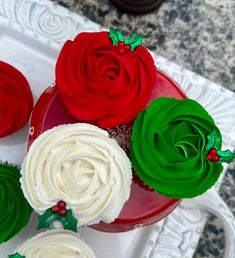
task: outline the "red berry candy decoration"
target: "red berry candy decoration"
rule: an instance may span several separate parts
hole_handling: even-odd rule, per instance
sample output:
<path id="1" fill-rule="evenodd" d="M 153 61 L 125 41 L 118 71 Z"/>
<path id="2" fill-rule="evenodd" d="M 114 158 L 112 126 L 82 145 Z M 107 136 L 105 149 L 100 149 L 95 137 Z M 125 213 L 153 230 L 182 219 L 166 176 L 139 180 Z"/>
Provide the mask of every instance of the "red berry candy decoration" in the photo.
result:
<path id="1" fill-rule="evenodd" d="M 217 154 L 217 150 L 215 148 L 211 148 L 208 153 L 207 156 L 208 160 L 212 161 L 217 162 L 220 160 L 220 156 Z"/>
<path id="2" fill-rule="evenodd" d="M 51 208 L 52 212 L 57 213 L 61 216 L 65 216 L 67 212 L 66 205 L 67 204 L 63 201 L 59 201 L 56 205 Z"/>
<path id="3" fill-rule="evenodd" d="M 213 162 L 224 162 L 229 163 L 235 158 L 235 154 L 230 151 L 231 150 L 226 150 L 224 151 L 220 150 L 221 144 L 221 138 L 217 135 L 216 131 L 214 131 L 209 135 L 207 136 L 208 142 L 208 143 L 206 146 L 206 150 L 208 151 L 206 155 L 207 159 Z"/>
<path id="4" fill-rule="evenodd" d="M 130 45 L 126 44 L 122 41 L 118 42 L 118 53 L 121 55 L 123 55 L 131 50 L 131 49 Z"/>
<path id="5" fill-rule="evenodd" d="M 30 115 L 31 111 L 33 107 L 33 99 L 31 91 L 28 83 L 26 79 L 21 72 L 12 66 L 4 62 L 0 61 L 0 138 L 11 134 L 15 132 L 25 125 Z"/>

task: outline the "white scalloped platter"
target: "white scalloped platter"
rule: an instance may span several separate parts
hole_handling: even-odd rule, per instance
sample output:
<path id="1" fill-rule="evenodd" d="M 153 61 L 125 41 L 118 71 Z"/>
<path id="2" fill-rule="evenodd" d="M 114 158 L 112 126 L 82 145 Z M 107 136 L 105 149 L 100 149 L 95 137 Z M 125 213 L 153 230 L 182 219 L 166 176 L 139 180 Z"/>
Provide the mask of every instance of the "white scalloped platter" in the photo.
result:
<path id="1" fill-rule="evenodd" d="M 97 31 L 102 30 L 100 26 L 66 9 L 46 0 L 0 0 L 0 59 L 9 63 L 19 69 L 26 77 L 30 84 L 36 101 L 44 89 L 53 83 L 55 62 L 62 44 L 68 39 L 74 37 L 79 31 Z M 199 240 L 206 218 L 206 213 L 196 208 L 193 201 L 186 201 L 164 220 L 152 226 L 136 229 L 130 232 L 116 234 L 102 233 L 85 227 L 79 230 L 81 236 L 94 250 L 98 258 L 159 258 L 163 257 L 188 258 L 192 257 Z M 235 109 L 235 94 L 159 56 L 154 55 L 157 66 L 177 81 L 188 96 L 200 102 L 213 116 L 222 132 L 224 141 L 224 148 L 234 149 L 235 143 L 235 117 L 233 113 Z M 0 160 L 20 165 L 26 152 L 27 125 L 23 129 L 11 136 L 0 140 Z M 34 213 L 27 228 L 7 243 L 0 245 L 0 257 L 4 258 L 13 251 L 15 247 L 36 233 L 36 217 Z M 219 207 L 214 205 L 220 215 L 227 209 L 221 202 Z M 225 216 L 231 216 L 228 210 Z"/>

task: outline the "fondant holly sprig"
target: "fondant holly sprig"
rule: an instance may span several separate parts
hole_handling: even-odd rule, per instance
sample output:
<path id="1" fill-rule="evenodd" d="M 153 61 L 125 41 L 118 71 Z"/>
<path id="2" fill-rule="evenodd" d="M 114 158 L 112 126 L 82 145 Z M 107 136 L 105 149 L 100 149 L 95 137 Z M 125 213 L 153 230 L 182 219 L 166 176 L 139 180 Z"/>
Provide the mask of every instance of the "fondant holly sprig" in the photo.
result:
<path id="1" fill-rule="evenodd" d="M 224 162 L 229 163 L 235 158 L 235 154 L 228 150 L 223 151 L 219 149 L 220 139 L 216 133 L 215 129 L 211 134 L 207 136 L 208 142 L 205 148 L 208 152 L 207 151 L 207 156 L 208 160 L 215 162 Z"/>
<path id="2" fill-rule="evenodd" d="M 134 51 L 136 47 L 142 44 L 143 36 L 142 34 L 134 34 L 129 38 L 128 39 L 124 38 L 121 31 L 110 27 L 109 37 L 112 41 L 113 45 L 117 46 L 118 48 L 118 53 L 122 55 L 125 53 L 130 51 Z"/>
<path id="3" fill-rule="evenodd" d="M 25 256 L 21 256 L 17 251 L 17 253 L 10 255 L 8 255 L 8 258 L 27 258 Z"/>
<path id="4" fill-rule="evenodd" d="M 39 223 L 37 227 L 37 229 L 46 228 L 50 227 L 53 222 L 55 221 L 59 221 L 63 225 L 64 229 L 73 230 L 71 231 L 77 232 L 77 227 L 78 221 L 73 217 L 71 209 L 68 210 L 66 207 L 66 203 L 63 201 L 59 201 L 58 203 L 51 208 L 47 209 L 43 214 L 39 216 Z"/>

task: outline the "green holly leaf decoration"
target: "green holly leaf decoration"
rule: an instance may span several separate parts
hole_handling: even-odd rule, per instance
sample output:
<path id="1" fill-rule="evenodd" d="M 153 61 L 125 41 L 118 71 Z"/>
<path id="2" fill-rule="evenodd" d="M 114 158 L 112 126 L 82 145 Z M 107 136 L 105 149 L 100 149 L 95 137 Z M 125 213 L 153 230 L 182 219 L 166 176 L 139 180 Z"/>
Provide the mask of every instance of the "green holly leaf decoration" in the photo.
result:
<path id="1" fill-rule="evenodd" d="M 225 151 L 218 150 L 217 153 L 220 157 L 220 162 L 224 162 L 228 163 L 233 162 L 231 161 L 235 158 L 235 154 L 229 150 L 225 150 Z"/>
<path id="2" fill-rule="evenodd" d="M 55 221 L 59 219 L 59 214 L 55 213 L 54 214 L 50 208 L 46 210 L 46 212 L 39 216 L 39 222 L 37 228 L 38 229 L 45 228 L 49 228 L 51 224 Z"/>
<path id="3" fill-rule="evenodd" d="M 21 256 L 17 251 L 17 253 L 10 255 L 8 255 L 8 258 L 27 258 L 25 256 Z"/>
<path id="4" fill-rule="evenodd" d="M 73 217 L 72 212 L 71 210 L 68 210 L 66 216 L 62 217 L 61 215 L 59 220 L 63 225 L 65 230 L 66 229 L 71 230 L 75 232 L 77 232 L 77 227 L 78 221 Z"/>
<path id="5" fill-rule="evenodd" d="M 111 38 L 113 45 L 118 45 L 118 42 L 124 42 L 124 39 L 122 35 L 122 32 L 118 30 L 111 27 L 110 26 L 109 37 L 110 38 Z"/>
<path id="6" fill-rule="evenodd" d="M 132 51 L 135 50 L 136 47 L 142 44 L 143 36 L 143 34 L 134 34 L 129 38 L 128 39 L 124 38 L 121 31 L 110 27 L 109 37 L 112 41 L 113 45 L 118 45 L 119 42 L 123 42 L 128 45 L 130 45 L 130 48 Z"/>
<path id="7" fill-rule="evenodd" d="M 223 162 L 230 163 L 234 158 L 235 160 L 235 154 L 229 150 L 227 150 L 223 151 L 219 149 L 221 139 L 220 139 L 216 133 L 215 129 L 211 134 L 207 136 L 208 142 L 205 148 L 209 152 L 207 153 L 207 157 L 211 162 L 211 160 L 217 162 Z M 211 152 L 213 151 L 214 153 Z"/>
<path id="8" fill-rule="evenodd" d="M 67 210 L 67 212 L 65 216 L 62 216 L 57 213 L 52 212 L 52 211 L 50 208 L 46 210 L 46 212 L 39 216 L 39 222 L 37 228 L 38 229 L 45 228 L 49 228 L 54 221 L 58 221 L 61 222 L 65 230 L 66 229 L 71 230 L 75 232 L 77 232 L 77 228 L 78 220 L 73 217 L 71 209 L 69 210 Z"/>
<path id="9" fill-rule="evenodd" d="M 211 133 L 211 134 L 207 136 L 208 142 L 205 148 L 209 151 L 211 148 L 215 148 L 217 150 L 219 149 L 220 139 L 217 134 L 215 130 Z"/>

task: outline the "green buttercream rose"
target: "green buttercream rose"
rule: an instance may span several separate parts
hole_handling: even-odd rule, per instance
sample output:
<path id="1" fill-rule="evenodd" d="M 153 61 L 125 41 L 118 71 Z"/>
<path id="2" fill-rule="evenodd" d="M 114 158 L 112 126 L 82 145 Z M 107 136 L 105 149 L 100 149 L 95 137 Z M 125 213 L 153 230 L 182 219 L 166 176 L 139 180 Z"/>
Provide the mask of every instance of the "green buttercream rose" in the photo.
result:
<path id="1" fill-rule="evenodd" d="M 200 104 L 190 99 L 180 100 L 169 98 L 159 98 L 151 103 L 147 110 L 140 113 L 134 123 L 131 141 L 131 154 L 132 164 L 138 176 L 149 186 L 158 192 L 172 198 L 190 198 L 201 194 L 215 184 L 222 170 L 222 166 L 220 162 L 214 162 L 207 159 L 207 151 L 205 148 L 208 142 L 207 136 L 215 131 L 220 141 L 218 148 L 221 148 L 221 135 L 212 118 Z"/>
<path id="2" fill-rule="evenodd" d="M 19 232 L 28 222 L 32 210 L 25 198 L 21 189 L 20 182 L 20 173 L 17 168 L 6 165 L 1 164 L 0 167 L 0 243 L 5 242 L 11 238 Z"/>

